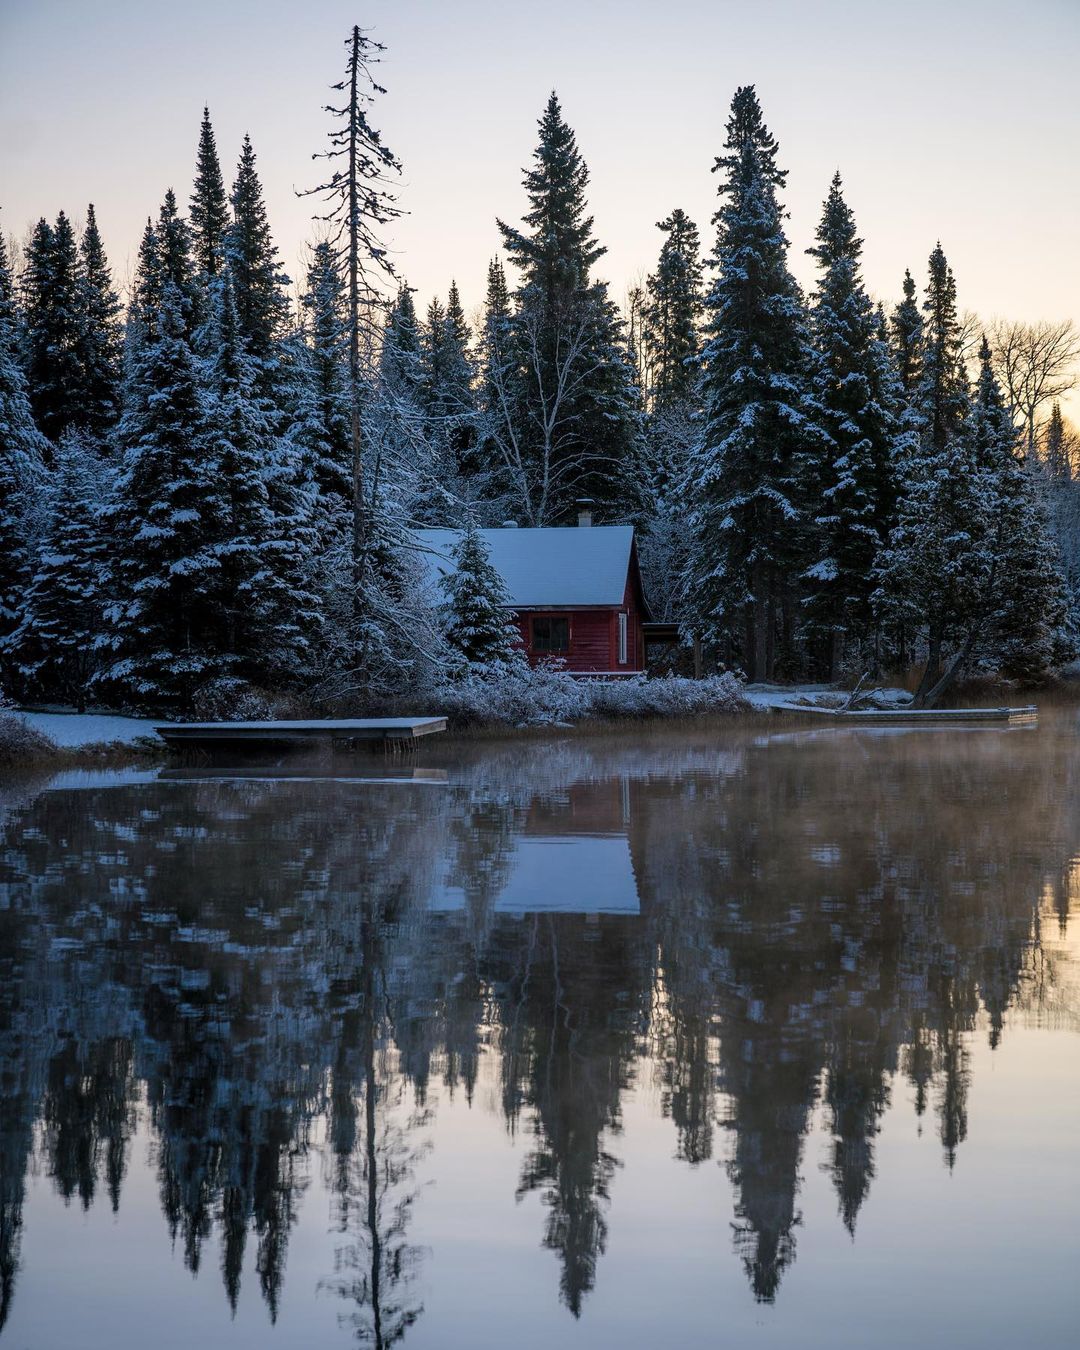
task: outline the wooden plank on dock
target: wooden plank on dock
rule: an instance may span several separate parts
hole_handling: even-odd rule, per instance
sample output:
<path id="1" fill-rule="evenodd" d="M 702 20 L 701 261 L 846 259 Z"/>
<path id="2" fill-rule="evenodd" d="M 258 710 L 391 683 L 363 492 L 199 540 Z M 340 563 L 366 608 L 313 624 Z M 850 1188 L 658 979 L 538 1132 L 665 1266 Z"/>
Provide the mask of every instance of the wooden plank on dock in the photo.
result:
<path id="1" fill-rule="evenodd" d="M 948 709 L 914 709 L 910 708 L 888 709 L 845 710 L 786 704 L 781 711 L 808 715 L 819 720 L 824 718 L 848 724 L 882 724 L 931 725 L 945 723 L 996 723 L 1019 724 L 1037 722 L 1037 710 L 1036 706 L 993 708 Z"/>
<path id="2" fill-rule="evenodd" d="M 398 744 L 413 742 L 420 737 L 446 731 L 448 721 L 442 717 L 382 718 L 176 723 L 156 725 L 155 730 L 168 745 L 175 747 L 199 747 L 223 744 L 257 746 L 261 745 L 334 744 L 364 741 Z"/>

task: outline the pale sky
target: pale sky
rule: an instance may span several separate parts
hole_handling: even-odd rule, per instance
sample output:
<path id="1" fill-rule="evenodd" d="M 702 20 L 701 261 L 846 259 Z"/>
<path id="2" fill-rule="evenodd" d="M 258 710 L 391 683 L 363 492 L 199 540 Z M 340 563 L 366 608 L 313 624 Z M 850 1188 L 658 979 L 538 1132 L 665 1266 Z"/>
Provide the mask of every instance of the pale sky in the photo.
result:
<path id="1" fill-rule="evenodd" d="M 814 268 L 805 256 L 832 173 L 839 167 L 864 240 L 867 284 L 891 303 L 909 265 L 921 287 L 929 252 L 939 237 L 957 276 L 960 307 L 1026 319 L 1080 317 L 1080 114 L 1076 92 L 1080 36 L 1080 0 L 392 0 L 212 0 L 0 0 L 0 225 L 19 239 L 37 217 L 64 209 L 79 221 L 92 199 L 118 281 L 128 277 L 143 224 L 169 185 L 187 202 L 202 104 L 209 103 L 227 183 L 231 182 L 242 134 L 252 135 L 276 241 L 294 279 L 310 229 L 311 203 L 293 197 L 319 173 L 310 156 L 325 145 L 327 86 L 341 75 L 348 28 L 358 21 L 388 46 L 374 121 L 406 166 L 400 199 L 411 214 L 393 228 L 391 242 L 421 305 L 457 278 L 467 310 L 482 300 L 486 264 L 499 245 L 494 216 L 517 221 L 524 205 L 520 174 L 536 143 L 536 122 L 550 89 L 556 88 L 592 174 L 590 203 L 607 255 L 597 267 L 621 301 L 628 284 L 654 266 L 661 237 L 654 224 L 681 205 L 711 243 L 716 180 L 709 170 L 722 144 L 729 98 L 739 83 L 754 83 L 790 174 L 786 194 L 794 271 L 807 284 Z"/>

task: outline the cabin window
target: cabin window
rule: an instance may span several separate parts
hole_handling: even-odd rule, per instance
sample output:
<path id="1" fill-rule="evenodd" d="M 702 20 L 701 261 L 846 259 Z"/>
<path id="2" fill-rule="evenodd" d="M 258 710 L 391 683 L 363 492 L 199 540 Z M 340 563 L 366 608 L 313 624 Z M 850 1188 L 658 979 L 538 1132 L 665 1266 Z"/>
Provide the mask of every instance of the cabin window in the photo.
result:
<path id="1" fill-rule="evenodd" d="M 628 657 L 628 615 L 621 611 L 618 615 L 618 662 L 626 665 Z"/>
<path id="2" fill-rule="evenodd" d="M 569 651 L 570 627 L 568 617 L 555 617 L 533 617 L 532 622 L 532 648 L 534 652 L 548 654 L 564 654 Z"/>

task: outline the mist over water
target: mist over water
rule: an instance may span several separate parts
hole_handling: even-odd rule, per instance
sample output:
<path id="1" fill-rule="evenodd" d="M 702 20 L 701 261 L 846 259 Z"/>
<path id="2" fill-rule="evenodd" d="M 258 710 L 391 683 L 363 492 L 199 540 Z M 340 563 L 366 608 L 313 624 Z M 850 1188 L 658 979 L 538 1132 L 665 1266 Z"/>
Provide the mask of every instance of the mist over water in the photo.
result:
<path id="1" fill-rule="evenodd" d="M 1076 935 L 1080 856 L 1080 743 L 1076 709 L 1055 709 L 1033 728 L 793 731 L 754 727 L 423 749 L 418 768 L 385 773 L 381 759 L 338 760 L 332 768 L 79 775 L 0 788 L 0 1339 L 14 1346 L 517 1346 L 1068 1344 L 1075 1333 L 1080 1104 L 1080 971 Z"/>

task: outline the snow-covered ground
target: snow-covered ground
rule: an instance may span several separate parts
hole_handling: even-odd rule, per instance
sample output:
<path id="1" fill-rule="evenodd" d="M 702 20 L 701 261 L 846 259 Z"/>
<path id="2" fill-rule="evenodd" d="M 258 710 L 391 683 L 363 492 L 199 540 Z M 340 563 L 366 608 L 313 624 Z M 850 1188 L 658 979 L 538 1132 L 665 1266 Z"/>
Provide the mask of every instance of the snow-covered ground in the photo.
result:
<path id="1" fill-rule="evenodd" d="M 817 704 L 823 707 L 838 706 L 848 697 L 848 691 L 842 691 L 831 685 L 811 684 L 788 686 L 769 684 L 749 684 L 742 691 L 747 701 L 756 709 L 784 708 L 790 706 L 804 706 L 808 703 Z M 885 708 L 903 706 L 911 701 L 911 695 L 904 690 L 868 688 L 863 692 L 866 698 L 873 696 L 870 706 Z"/>
<path id="2" fill-rule="evenodd" d="M 91 714 L 39 713 L 18 711 L 14 714 L 64 748 L 79 748 L 92 745 L 121 743 L 131 744 L 142 738 L 159 740 L 154 729 L 155 723 L 147 720 L 118 716 Z"/>

